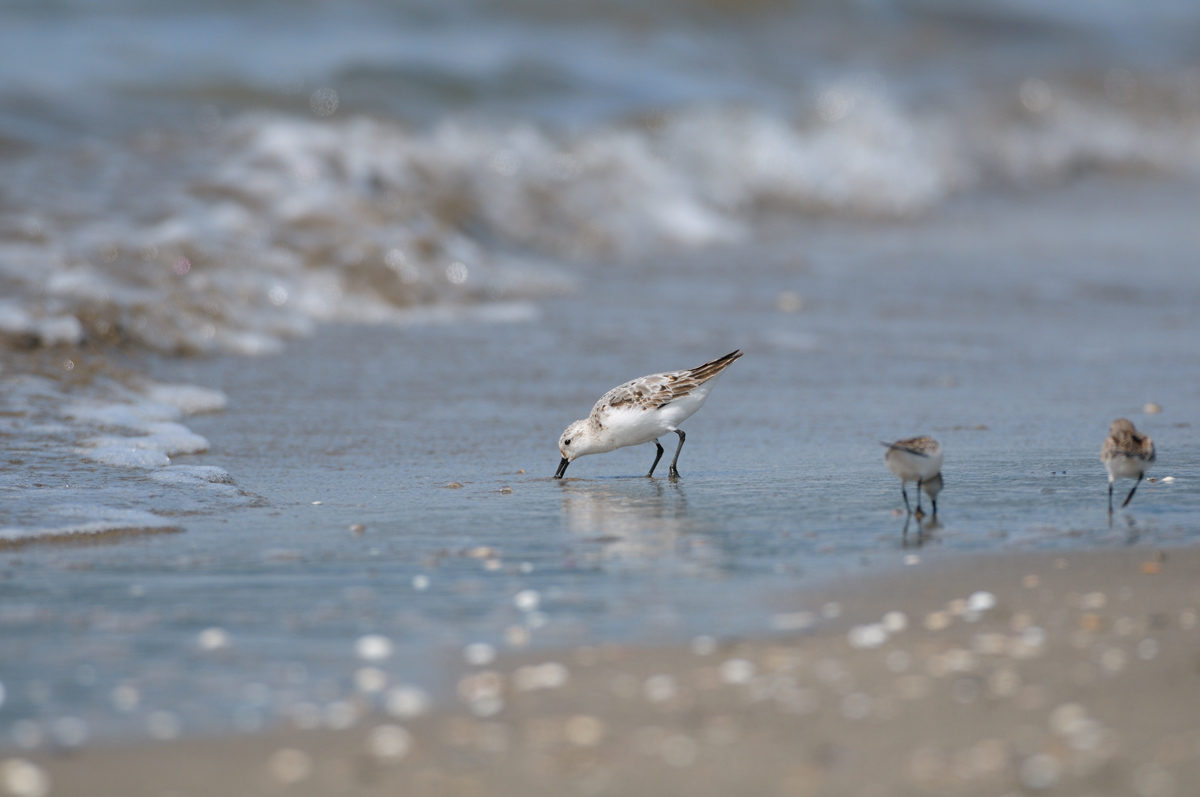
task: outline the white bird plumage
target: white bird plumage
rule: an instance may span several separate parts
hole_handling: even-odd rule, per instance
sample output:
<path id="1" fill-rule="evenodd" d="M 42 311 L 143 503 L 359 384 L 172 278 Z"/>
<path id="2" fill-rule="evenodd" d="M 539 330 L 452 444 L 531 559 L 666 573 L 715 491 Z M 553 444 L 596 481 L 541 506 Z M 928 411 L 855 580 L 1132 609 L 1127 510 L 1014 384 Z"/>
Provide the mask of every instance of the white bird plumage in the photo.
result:
<path id="1" fill-rule="evenodd" d="M 692 369 L 648 375 L 620 385 L 607 392 L 597 401 L 588 417 L 574 422 L 560 435 L 559 448 L 562 459 L 554 478 L 561 478 L 571 462 L 581 456 L 608 452 L 623 447 L 655 441 L 658 452 L 647 476 L 652 476 L 663 452 L 658 437 L 668 432 L 674 432 L 681 438 L 669 471 L 672 477 L 678 477 L 677 462 L 686 435 L 677 427 L 702 407 L 717 378 L 734 361 L 743 355 L 739 350 Z"/>
<path id="2" fill-rule="evenodd" d="M 937 510 L 936 497 L 943 484 L 941 473 L 943 462 L 943 452 L 939 443 L 929 435 L 881 443 L 886 447 L 885 462 L 889 470 L 902 481 L 902 493 L 907 511 L 912 512 L 907 497 L 906 488 L 907 482 L 914 481 L 918 483 L 918 517 L 922 514 L 920 499 L 922 489 L 930 495 L 935 516 Z"/>

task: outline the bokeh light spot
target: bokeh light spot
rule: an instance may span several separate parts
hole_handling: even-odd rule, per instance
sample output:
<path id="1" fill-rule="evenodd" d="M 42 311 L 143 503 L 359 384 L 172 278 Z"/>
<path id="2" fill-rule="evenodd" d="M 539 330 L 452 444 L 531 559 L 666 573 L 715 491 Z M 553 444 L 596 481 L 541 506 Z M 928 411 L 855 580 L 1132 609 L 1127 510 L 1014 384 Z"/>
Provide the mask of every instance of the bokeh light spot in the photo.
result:
<path id="1" fill-rule="evenodd" d="M 314 90 L 309 99 L 310 109 L 319 117 L 328 117 L 334 114 L 338 107 L 339 101 L 337 93 L 334 89 L 327 87 L 322 87 Z"/>

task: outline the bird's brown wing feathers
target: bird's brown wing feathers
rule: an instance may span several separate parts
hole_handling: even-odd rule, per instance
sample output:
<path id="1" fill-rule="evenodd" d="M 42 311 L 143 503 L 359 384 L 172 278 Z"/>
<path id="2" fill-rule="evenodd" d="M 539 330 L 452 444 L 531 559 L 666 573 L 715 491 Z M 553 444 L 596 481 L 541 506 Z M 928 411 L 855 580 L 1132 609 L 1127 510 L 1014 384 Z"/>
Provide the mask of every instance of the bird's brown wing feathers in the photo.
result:
<path id="1" fill-rule="evenodd" d="M 679 398 L 686 396 L 693 390 L 719 374 L 743 354 L 739 350 L 692 369 L 644 376 L 621 385 L 607 392 L 593 408 L 592 417 L 598 421 L 601 413 L 608 408 L 639 409 L 644 411 L 658 409 Z"/>

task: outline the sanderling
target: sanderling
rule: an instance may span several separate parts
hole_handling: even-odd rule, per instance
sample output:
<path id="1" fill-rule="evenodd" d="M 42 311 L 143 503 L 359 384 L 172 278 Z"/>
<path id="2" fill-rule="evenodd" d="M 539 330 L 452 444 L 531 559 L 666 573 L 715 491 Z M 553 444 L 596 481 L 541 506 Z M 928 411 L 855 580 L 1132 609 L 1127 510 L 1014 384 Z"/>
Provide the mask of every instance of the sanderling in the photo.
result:
<path id="1" fill-rule="evenodd" d="M 940 490 L 943 482 L 940 471 L 943 461 L 943 453 L 940 444 L 931 437 L 922 436 L 913 438 L 898 440 L 892 443 L 883 442 L 882 445 L 886 447 L 885 462 L 887 466 L 902 482 L 902 493 L 907 511 L 911 514 L 912 510 L 907 497 L 906 484 L 912 480 L 918 483 L 918 515 L 924 515 L 920 505 L 922 488 L 929 493 L 934 503 L 934 510 L 936 514 L 936 495 Z"/>
<path id="2" fill-rule="evenodd" d="M 676 427 L 702 407 L 717 378 L 732 362 L 743 355 L 740 350 L 692 369 L 644 376 L 621 385 L 605 393 L 594 406 L 588 418 L 574 422 L 564 431 L 559 440 L 559 448 L 562 458 L 554 478 L 562 478 L 569 464 L 580 456 L 607 452 L 624 447 L 653 441 L 658 449 L 647 477 L 652 476 L 664 450 L 657 438 L 667 432 L 675 432 L 679 438 L 679 444 L 669 470 L 671 478 L 678 478 L 677 462 L 686 434 Z"/>
<path id="3" fill-rule="evenodd" d="M 1108 491 L 1108 502 L 1110 514 L 1112 510 L 1113 481 L 1118 478 L 1133 478 L 1137 480 L 1121 507 L 1127 506 L 1150 465 L 1155 462 L 1156 456 L 1152 439 L 1148 436 L 1138 433 L 1132 422 L 1122 417 L 1113 421 L 1101 452 L 1100 459 L 1107 469 L 1109 478 Z"/>

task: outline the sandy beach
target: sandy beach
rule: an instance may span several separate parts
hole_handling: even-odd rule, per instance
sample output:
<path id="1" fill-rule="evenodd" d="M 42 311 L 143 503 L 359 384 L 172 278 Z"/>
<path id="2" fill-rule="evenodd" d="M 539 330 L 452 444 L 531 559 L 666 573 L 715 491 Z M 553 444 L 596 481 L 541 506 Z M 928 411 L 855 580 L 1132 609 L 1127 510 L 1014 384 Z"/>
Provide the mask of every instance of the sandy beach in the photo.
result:
<path id="1" fill-rule="evenodd" d="M 1187 794 L 1200 777 L 1200 733 L 1194 709 L 1200 696 L 1200 588 L 1196 580 L 1200 552 L 1190 549 L 1135 549 L 1023 554 L 898 554 L 896 567 L 820 591 L 780 596 L 780 621 L 812 628 L 760 639 L 697 639 L 689 646 L 645 647 L 608 645 L 500 656 L 482 667 L 447 662 L 459 671 L 459 704 L 403 720 L 376 712 L 341 732 L 291 730 L 131 745 L 99 745 L 66 754 L 29 756 L 56 794 L 101 796 L 258 794 L 555 795 L 1001 795 L 1044 794 L 1161 797 Z M 34 794 L 16 789 L 11 756 L 4 769 L 11 794 Z"/>

